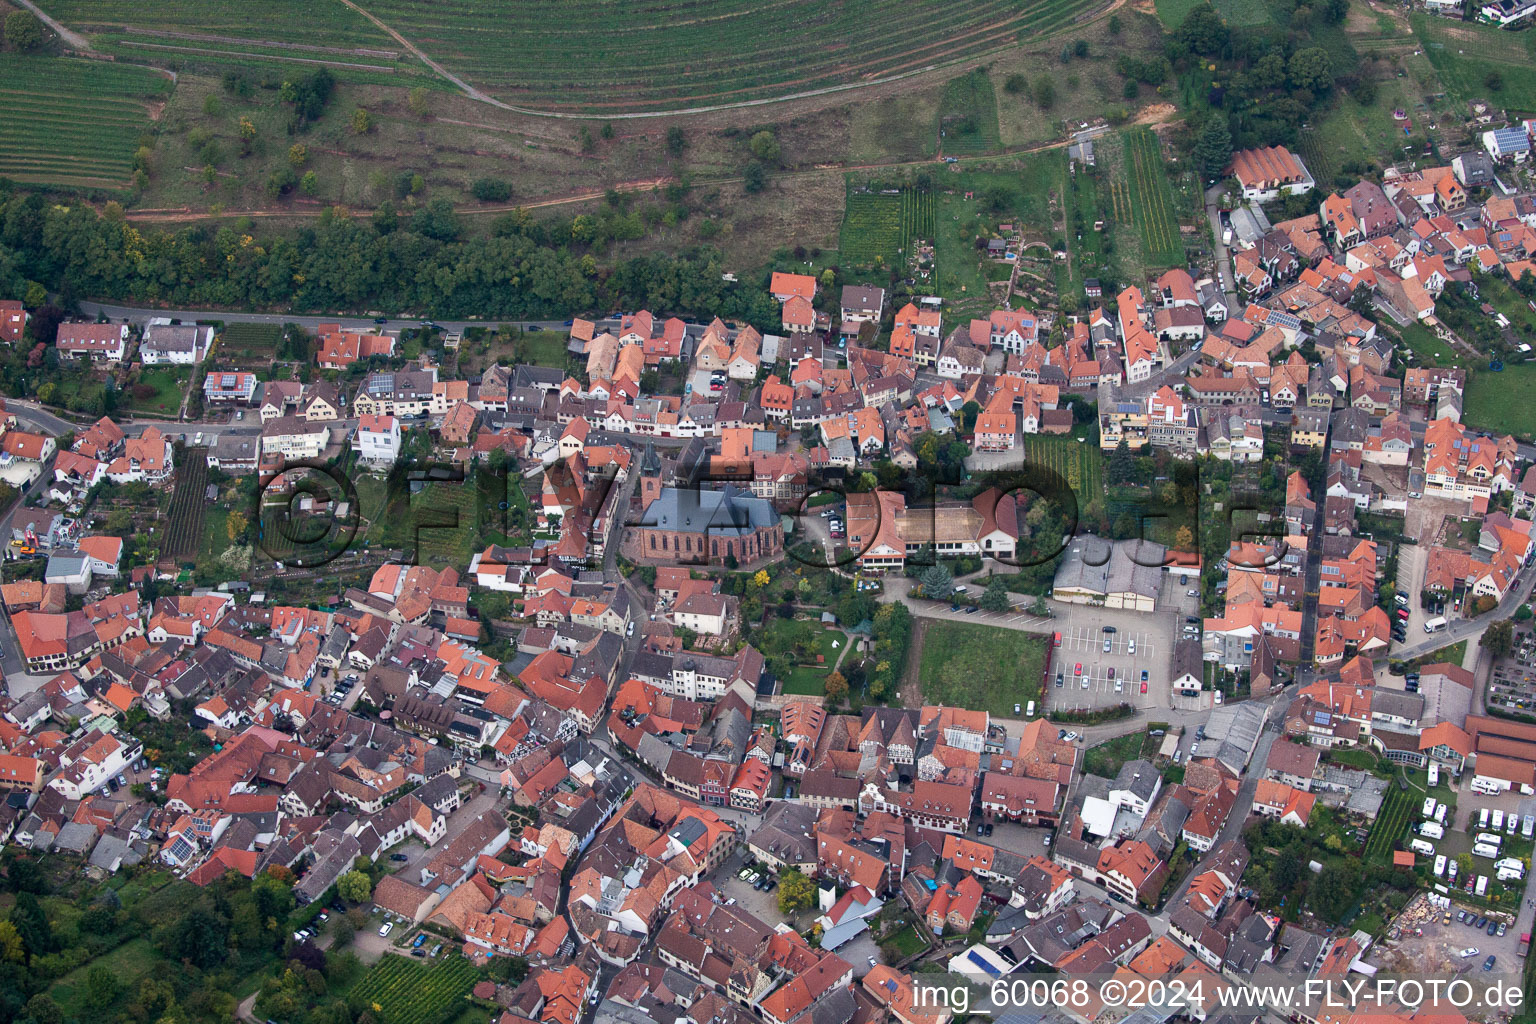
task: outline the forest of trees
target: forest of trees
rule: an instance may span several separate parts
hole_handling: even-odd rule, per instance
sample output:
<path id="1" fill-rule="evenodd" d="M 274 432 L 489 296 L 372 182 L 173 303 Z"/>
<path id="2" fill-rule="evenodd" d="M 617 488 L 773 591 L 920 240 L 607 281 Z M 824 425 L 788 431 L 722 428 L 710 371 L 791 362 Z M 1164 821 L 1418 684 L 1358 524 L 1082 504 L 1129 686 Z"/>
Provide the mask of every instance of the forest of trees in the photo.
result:
<path id="1" fill-rule="evenodd" d="M 551 224 L 513 213 L 497 218 L 488 237 L 463 237 L 452 207 L 436 200 L 407 218 L 387 208 L 366 221 L 329 213 L 293 233 L 257 238 L 241 223 L 220 227 L 196 225 L 173 232 L 133 227 L 112 203 L 102 215 L 86 204 L 60 205 L 0 178 L 0 296 L 21 298 L 45 290 L 61 294 L 65 305 L 80 298 L 203 308 L 260 308 L 332 312 L 378 310 L 445 318 L 555 319 L 622 308 L 738 319 L 764 327 L 777 326 L 780 311 L 761 281 L 726 282 L 720 252 L 706 247 L 672 256 L 636 256 L 611 267 L 601 267 L 592 251 L 602 242 L 603 219 L 584 215 Z"/>

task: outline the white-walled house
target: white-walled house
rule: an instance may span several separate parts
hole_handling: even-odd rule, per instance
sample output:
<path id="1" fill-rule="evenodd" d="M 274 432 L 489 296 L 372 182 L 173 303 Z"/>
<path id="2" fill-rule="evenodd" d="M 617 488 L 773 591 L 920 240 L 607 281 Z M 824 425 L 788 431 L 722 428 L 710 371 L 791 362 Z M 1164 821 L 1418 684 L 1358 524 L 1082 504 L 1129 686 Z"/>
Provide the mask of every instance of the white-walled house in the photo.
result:
<path id="1" fill-rule="evenodd" d="M 146 365 L 194 365 L 203 361 L 212 346 L 214 330 L 211 326 L 172 324 L 157 319 L 147 327 L 139 348 L 138 359 Z"/>
<path id="2" fill-rule="evenodd" d="M 389 466 L 397 460 L 401 447 L 401 434 L 399 422 L 394 416 L 386 414 L 374 414 L 360 416 L 356 435 L 361 459 L 367 464 Z"/>

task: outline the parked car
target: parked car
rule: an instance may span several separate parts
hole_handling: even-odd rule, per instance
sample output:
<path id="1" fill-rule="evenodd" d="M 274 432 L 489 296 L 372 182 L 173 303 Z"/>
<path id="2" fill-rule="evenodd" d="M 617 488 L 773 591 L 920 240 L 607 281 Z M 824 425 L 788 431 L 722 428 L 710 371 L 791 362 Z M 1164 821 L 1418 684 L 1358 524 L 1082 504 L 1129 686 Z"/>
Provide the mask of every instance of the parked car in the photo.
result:
<path id="1" fill-rule="evenodd" d="M 393 929 L 393 922 L 386 922 L 379 928 L 378 933 L 381 937 L 387 937 Z"/>
<path id="2" fill-rule="evenodd" d="M 1489 955 L 1484 962 L 1482 969 L 1485 972 L 1492 971 L 1496 963 L 1496 955 Z"/>
<path id="3" fill-rule="evenodd" d="M 405 862 L 409 859 L 407 855 L 398 853 L 390 854 L 390 860 L 396 862 Z"/>

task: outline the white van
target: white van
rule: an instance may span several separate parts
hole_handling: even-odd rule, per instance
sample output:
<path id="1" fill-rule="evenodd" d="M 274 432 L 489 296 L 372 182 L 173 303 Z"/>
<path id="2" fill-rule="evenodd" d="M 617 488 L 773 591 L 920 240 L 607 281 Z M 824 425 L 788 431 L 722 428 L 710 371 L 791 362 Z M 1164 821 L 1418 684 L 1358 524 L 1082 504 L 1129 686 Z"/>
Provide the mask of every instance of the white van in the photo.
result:
<path id="1" fill-rule="evenodd" d="M 1480 809 L 1478 821 L 1478 829 L 1486 829 L 1489 823 L 1490 813 L 1487 807 Z"/>
<path id="2" fill-rule="evenodd" d="M 1523 871 L 1520 869 L 1504 869 L 1500 868 L 1497 873 L 1497 879 L 1502 882 L 1518 881 L 1523 879 Z"/>
<path id="3" fill-rule="evenodd" d="M 1514 836 L 1518 834 L 1520 826 L 1519 814 L 1511 812 L 1507 815 L 1505 832 L 1510 836 Z"/>
<path id="4" fill-rule="evenodd" d="M 1437 807 L 1436 812 L 1434 817 L 1436 822 L 1444 825 L 1445 823 L 1448 810 L 1448 805 L 1444 803 L 1440 803 Z"/>
<path id="5" fill-rule="evenodd" d="M 1418 830 L 1421 835 L 1430 839 L 1439 840 L 1444 837 L 1444 830 L 1442 826 L 1433 822 L 1425 822 L 1420 825 Z"/>
<path id="6" fill-rule="evenodd" d="M 1422 816 L 1427 818 L 1433 816 L 1437 801 L 1432 797 L 1427 797 L 1423 804 L 1421 812 Z"/>
<path id="7" fill-rule="evenodd" d="M 1447 874 L 1446 876 L 1448 881 L 1454 882 L 1458 873 L 1458 865 L 1454 859 L 1449 859 L 1447 865 Z"/>
<path id="8" fill-rule="evenodd" d="M 1412 851 L 1427 856 L 1431 856 L 1435 855 L 1435 850 L 1433 846 L 1425 840 L 1416 838 L 1410 841 L 1409 846 Z"/>
<path id="9" fill-rule="evenodd" d="M 1472 849 L 1472 853 L 1477 856 L 1488 858 L 1498 857 L 1499 851 L 1498 847 L 1483 843 L 1476 843 Z M 1420 842 L 1416 839 L 1415 842 Z"/>
<path id="10" fill-rule="evenodd" d="M 1438 784 L 1438 777 L 1439 769 L 1436 763 L 1431 762 L 1428 767 L 1428 786 L 1433 787 Z"/>
<path id="11" fill-rule="evenodd" d="M 1474 842 L 1480 844 L 1490 845 L 1498 848 L 1502 843 L 1502 836 L 1496 833 L 1488 832 L 1479 832 L 1474 837 Z"/>
<path id="12" fill-rule="evenodd" d="M 1536 814 L 1527 814 L 1523 816 L 1521 832 L 1522 837 L 1529 839 L 1536 835 Z"/>
<path id="13" fill-rule="evenodd" d="M 1026 717 L 1033 718 L 1036 711 L 1036 702 L 1032 700 L 1028 702 L 1026 710 Z"/>
<path id="14" fill-rule="evenodd" d="M 1491 826 L 1494 831 L 1502 831 L 1504 824 L 1504 811 L 1496 809 L 1492 811 Z"/>
<path id="15" fill-rule="evenodd" d="M 1483 897 L 1486 895 L 1488 879 L 1486 875 L 1479 875 L 1476 885 L 1475 892 L 1478 897 Z"/>
<path id="16" fill-rule="evenodd" d="M 1447 859 L 1445 855 L 1437 855 L 1433 867 L 1433 874 L 1437 877 L 1443 876 L 1446 867 Z"/>

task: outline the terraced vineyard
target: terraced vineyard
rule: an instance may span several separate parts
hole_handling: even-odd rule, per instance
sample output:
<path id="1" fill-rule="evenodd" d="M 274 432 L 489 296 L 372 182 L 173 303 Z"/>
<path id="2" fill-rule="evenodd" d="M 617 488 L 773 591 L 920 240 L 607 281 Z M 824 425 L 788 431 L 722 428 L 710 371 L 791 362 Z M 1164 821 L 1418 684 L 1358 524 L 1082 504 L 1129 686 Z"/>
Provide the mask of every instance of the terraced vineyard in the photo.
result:
<path id="1" fill-rule="evenodd" d="M 329 66 L 334 70 L 362 72 L 371 77 L 388 77 L 403 54 L 398 43 L 360 14 L 336 0 L 264 0 L 260 4 L 231 0 L 192 3 L 188 0 L 158 0 L 153 5 L 130 0 L 43 0 L 42 8 L 69 27 L 92 36 L 99 49 L 122 57 L 177 66 L 264 63 Z M 418 61 L 403 66 L 429 73 Z"/>
<path id="2" fill-rule="evenodd" d="M 677 0 L 649 5 L 630 0 L 463 0 L 363 0 L 359 5 L 468 83 L 506 102 L 542 109 L 593 112 L 664 110 L 751 100 L 861 82 L 989 54 L 1070 25 L 1094 0 L 934 0 L 920 5 L 891 0 L 848 0 L 836 5 L 804 0 Z M 275 0 L 262 4 L 224 0 L 198 5 L 182 0 L 143 4 L 127 0 L 42 0 L 45 9 L 71 27 L 94 33 L 108 51 L 131 52 L 138 60 L 235 61 L 243 52 L 256 61 L 324 61 L 359 69 L 352 74 L 383 75 L 376 67 L 430 74 L 392 38 L 338 0 Z"/>
<path id="3" fill-rule="evenodd" d="M 905 250 L 914 238 L 932 238 L 934 231 L 933 194 L 910 188 L 870 191 L 850 186 L 839 244 L 839 257 L 848 264 L 858 266 L 873 266 L 880 260 L 886 267 L 899 263 Z"/>
<path id="4" fill-rule="evenodd" d="M 148 69 L 66 58 L 36 57 L 7 52 L 0 67 L 0 174 L 18 181 L 91 189 L 120 190 L 128 186 L 140 137 L 151 125 L 150 104 L 167 96 L 172 86 L 167 76 Z"/>
<path id="5" fill-rule="evenodd" d="M 1125 172 L 1135 221 L 1140 231 L 1147 268 L 1184 266 L 1185 258 L 1175 207 L 1158 139 L 1148 128 L 1136 128 L 1125 133 Z"/>

